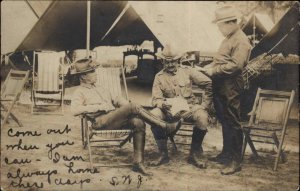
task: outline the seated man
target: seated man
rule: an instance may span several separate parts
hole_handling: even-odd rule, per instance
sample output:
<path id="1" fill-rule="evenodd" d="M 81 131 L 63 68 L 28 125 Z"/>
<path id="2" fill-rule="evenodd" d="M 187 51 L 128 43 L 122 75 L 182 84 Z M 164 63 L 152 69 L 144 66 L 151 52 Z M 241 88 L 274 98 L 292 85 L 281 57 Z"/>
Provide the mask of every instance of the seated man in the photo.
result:
<path id="1" fill-rule="evenodd" d="M 80 85 L 74 93 L 71 104 L 72 113 L 75 115 L 88 112 L 102 112 L 103 114 L 96 118 L 92 128 L 109 130 L 120 129 L 124 128 L 126 125 L 133 129 L 134 161 L 133 170 L 141 173 L 144 175 L 151 175 L 146 170 L 143 163 L 144 157 L 145 135 L 145 124 L 143 120 L 151 124 L 157 125 L 164 129 L 169 134 L 173 133 L 180 127 L 180 122 L 172 123 L 166 123 L 142 108 L 142 107 L 129 102 L 123 98 L 119 97 L 114 99 L 108 90 L 100 86 L 95 84 L 97 80 L 97 75 L 95 71 L 95 66 L 93 61 L 88 59 L 81 59 L 74 64 L 76 71 L 74 74 L 80 74 Z"/>
<path id="2" fill-rule="evenodd" d="M 180 57 L 172 51 L 170 46 L 165 46 L 164 51 L 156 55 L 161 58 L 162 58 L 164 69 L 156 74 L 152 90 L 152 103 L 156 108 L 150 112 L 164 120 L 168 120 L 176 118 L 181 118 L 187 121 L 196 122 L 193 131 L 192 140 L 189 157 L 187 162 L 200 168 L 206 168 L 206 163 L 201 160 L 202 148 L 202 143 L 207 130 L 209 116 L 207 110 L 211 108 L 212 96 L 212 90 L 211 92 L 212 84 L 211 79 L 202 73 L 188 66 L 178 66 Z M 168 138 L 161 128 L 153 125 L 151 128 L 159 150 L 161 155 L 156 164 L 159 165 L 170 162 L 169 161 L 167 146 L 167 138 Z M 203 96 L 203 102 L 199 106 L 199 100 L 194 95 L 192 91 L 192 83 L 204 87 L 205 93 Z M 172 108 L 175 107 L 181 107 L 178 100 L 182 100 L 186 102 L 187 108 L 184 112 L 180 112 L 174 115 Z"/>

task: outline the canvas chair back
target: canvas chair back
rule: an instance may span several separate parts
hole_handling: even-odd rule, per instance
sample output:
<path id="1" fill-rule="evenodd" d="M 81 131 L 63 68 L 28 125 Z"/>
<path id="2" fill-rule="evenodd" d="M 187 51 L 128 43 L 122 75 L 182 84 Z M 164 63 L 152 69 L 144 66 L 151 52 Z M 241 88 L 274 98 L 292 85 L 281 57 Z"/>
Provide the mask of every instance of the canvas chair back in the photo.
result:
<path id="1" fill-rule="evenodd" d="M 100 85 L 109 91 L 114 99 L 115 97 L 119 96 L 122 96 L 127 99 L 128 99 L 126 87 L 126 83 L 124 83 L 125 92 L 125 96 L 123 93 L 122 95 L 121 81 L 120 76 L 121 78 L 121 68 L 117 67 L 100 67 L 96 69 L 97 77 L 97 84 Z"/>
<path id="2" fill-rule="evenodd" d="M 287 92 L 268 90 L 263 90 L 259 88 L 257 92 L 256 98 L 254 104 L 252 114 L 248 125 L 252 125 L 264 127 L 266 126 L 262 124 L 269 124 L 274 126 L 274 125 L 282 128 L 285 124 L 285 121 L 288 116 L 290 109 L 289 105 L 293 100 L 293 91 L 291 92 Z"/>
<path id="3" fill-rule="evenodd" d="M 33 64 L 32 83 L 32 106 L 31 110 L 32 114 L 63 114 L 64 90 L 64 68 L 61 62 L 62 62 L 65 52 L 60 52 L 45 51 L 41 52 L 34 52 Z M 54 111 L 48 109 L 53 106 L 60 106 L 60 112 Z M 46 103 L 42 102 L 38 102 L 39 98 L 48 100 L 50 101 Z M 39 109 L 43 106 L 43 110 Z M 56 102 L 59 101 L 59 103 Z"/>
<path id="4" fill-rule="evenodd" d="M 20 127 L 23 126 L 21 122 L 19 120 L 12 112 L 14 105 L 19 98 L 23 89 L 24 86 L 27 80 L 29 75 L 29 71 L 24 71 L 10 70 L 10 71 L 4 83 L 1 88 L 1 126 L 5 126 L 8 120 L 9 116 L 17 123 Z"/>
<path id="5" fill-rule="evenodd" d="M 37 72 L 37 82 L 36 80 L 37 85 L 36 90 L 40 92 L 55 92 L 60 90 L 59 83 L 60 85 L 59 76 L 61 70 L 62 70 L 60 62 L 60 60 L 62 56 L 60 53 L 52 52 L 39 52 L 34 54 L 38 55 L 37 56 L 37 61 L 38 65 Z"/>
<path id="6" fill-rule="evenodd" d="M 20 94 L 28 77 L 29 73 L 28 71 L 24 71 L 10 70 L 10 71 L 2 87 L 1 88 L 1 100 L 5 99 L 6 100 L 12 100 L 16 97 L 20 96 Z"/>

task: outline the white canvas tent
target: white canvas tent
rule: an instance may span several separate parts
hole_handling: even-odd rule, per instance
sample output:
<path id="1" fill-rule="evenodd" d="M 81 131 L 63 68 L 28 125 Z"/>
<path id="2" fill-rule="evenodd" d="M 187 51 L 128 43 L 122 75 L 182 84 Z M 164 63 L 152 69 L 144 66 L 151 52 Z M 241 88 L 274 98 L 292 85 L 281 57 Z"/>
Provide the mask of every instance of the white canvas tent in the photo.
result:
<path id="1" fill-rule="evenodd" d="M 188 51 L 199 51 L 212 53 L 216 52 L 223 38 L 224 38 L 218 30 L 216 25 L 211 22 L 214 17 L 214 12 L 217 7 L 215 2 L 171 2 L 167 1 L 159 2 L 146 2 L 129 2 L 131 6 L 123 16 L 119 20 L 104 38 L 104 43 L 126 44 L 133 43 L 140 43 L 144 40 L 157 40 L 160 45 L 163 46 L 167 43 L 171 42 L 183 52 Z M 125 38 L 131 35 L 131 43 Z M 148 8 L 151 4 L 151 9 Z"/>
<path id="2" fill-rule="evenodd" d="M 25 37 L 36 23 L 38 20 L 38 18 L 29 6 L 25 1 L 2 1 L 1 4 L 1 55 L 9 53 L 15 51 Z"/>

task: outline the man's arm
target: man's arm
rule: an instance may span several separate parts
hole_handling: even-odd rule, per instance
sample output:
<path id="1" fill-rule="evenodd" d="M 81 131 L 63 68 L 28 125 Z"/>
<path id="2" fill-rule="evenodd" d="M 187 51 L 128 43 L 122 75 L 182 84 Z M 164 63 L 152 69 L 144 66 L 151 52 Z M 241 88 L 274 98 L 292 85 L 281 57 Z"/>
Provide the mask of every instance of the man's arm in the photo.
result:
<path id="1" fill-rule="evenodd" d="M 78 115 L 87 112 L 91 113 L 90 112 L 105 111 L 107 110 L 107 105 L 105 104 L 100 104 L 86 105 L 85 102 L 85 98 L 84 94 L 81 91 L 77 90 L 79 91 L 75 91 L 75 92 L 73 95 L 71 103 L 71 113 L 74 115 Z"/>
<path id="2" fill-rule="evenodd" d="M 203 101 L 201 105 L 206 108 L 210 107 L 210 106 L 212 102 L 212 80 L 207 76 L 201 72 L 198 71 L 193 69 L 194 68 L 190 68 L 189 71 L 190 77 L 194 84 L 198 85 L 199 86 L 204 90 Z"/>
<path id="3" fill-rule="evenodd" d="M 246 42 L 242 42 L 238 41 L 234 47 L 232 56 L 230 58 L 229 56 L 224 59 L 224 64 L 214 66 L 212 69 L 212 76 L 217 75 L 221 75 L 226 74 L 230 75 L 242 70 L 245 66 L 245 64 L 248 60 L 251 48 L 251 46 Z"/>
<path id="4" fill-rule="evenodd" d="M 163 93 L 161 89 L 161 84 L 158 78 L 156 77 L 155 77 L 152 89 L 152 105 L 155 107 L 161 108 L 164 106 L 162 106 L 165 101 L 165 98 L 163 97 Z"/>

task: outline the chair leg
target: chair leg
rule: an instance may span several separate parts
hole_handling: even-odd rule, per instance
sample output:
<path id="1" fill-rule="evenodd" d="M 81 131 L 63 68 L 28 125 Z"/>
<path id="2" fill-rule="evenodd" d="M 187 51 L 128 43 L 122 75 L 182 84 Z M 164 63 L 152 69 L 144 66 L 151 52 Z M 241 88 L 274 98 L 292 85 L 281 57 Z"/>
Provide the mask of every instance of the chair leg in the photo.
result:
<path id="1" fill-rule="evenodd" d="M 93 163 L 92 152 L 91 154 L 92 150 L 91 152 L 90 139 L 90 135 L 89 137 L 90 132 L 89 128 L 86 128 L 87 132 L 86 130 L 86 136 L 88 149 L 89 155 L 90 164 L 90 168 L 93 168 Z"/>
<path id="2" fill-rule="evenodd" d="M 87 141 L 89 141 L 88 138 L 89 140 L 88 131 L 89 133 L 88 123 L 87 119 L 84 119 L 84 131 L 83 129 L 84 143 L 83 147 L 85 150 L 88 143 Z"/>
<path id="3" fill-rule="evenodd" d="M 246 134 L 244 129 L 242 129 L 244 135 L 243 138 L 242 152 L 241 156 L 241 158 L 242 156 L 241 161 L 243 161 L 245 153 L 245 152 L 247 145 L 246 135 L 244 134 Z"/>
<path id="4" fill-rule="evenodd" d="M 84 136 L 84 118 L 81 118 L 81 131 L 82 143 L 83 147 L 85 143 Z"/>
<path id="5" fill-rule="evenodd" d="M 272 135 L 272 137 L 277 148 L 278 150 L 279 148 L 279 141 L 277 136 L 275 132 L 273 132 Z M 287 160 L 286 159 L 285 155 L 283 151 L 281 151 L 280 158 L 281 158 L 281 162 L 283 163 Z"/>
<path id="6" fill-rule="evenodd" d="M 11 111 L 10 115 L 15 122 L 16 120 L 16 123 L 20 126 L 18 127 L 23 127 L 23 125 Z"/>
<path id="7" fill-rule="evenodd" d="M 174 136 L 169 136 L 169 138 L 171 142 L 173 147 L 173 151 L 176 153 L 178 150 L 176 144 L 174 140 Z"/>
<path id="8" fill-rule="evenodd" d="M 245 131 L 245 135 L 246 143 L 247 141 L 252 151 L 256 158 L 260 157 L 259 156 L 253 143 L 250 137 L 250 134 L 251 130 L 250 129 Z"/>
<path id="9" fill-rule="evenodd" d="M 132 132 L 125 138 L 127 139 L 125 139 L 122 141 L 121 141 L 119 146 L 120 148 L 128 142 L 130 141 L 133 136 L 133 132 Z"/>
<path id="10" fill-rule="evenodd" d="M 4 115 L 3 124 L 3 128 L 5 126 L 8 119 L 8 118 L 11 114 L 12 109 L 15 103 L 15 101 L 14 99 L 8 108 L 7 108 L 2 104 L 1 103 L 2 106 L 6 112 Z"/>

